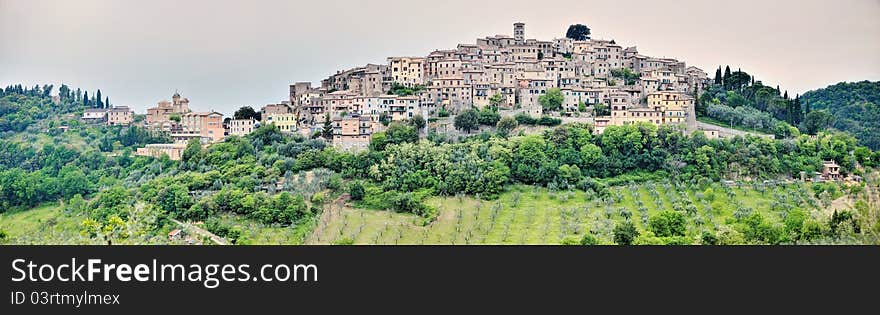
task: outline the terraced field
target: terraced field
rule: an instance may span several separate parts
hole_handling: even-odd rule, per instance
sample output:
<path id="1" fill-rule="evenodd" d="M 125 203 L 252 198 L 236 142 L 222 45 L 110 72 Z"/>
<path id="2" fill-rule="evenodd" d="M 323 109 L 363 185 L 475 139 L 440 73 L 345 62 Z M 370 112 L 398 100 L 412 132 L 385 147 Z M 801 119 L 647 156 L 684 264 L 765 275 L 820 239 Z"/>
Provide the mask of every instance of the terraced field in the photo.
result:
<path id="1" fill-rule="evenodd" d="M 602 243 L 612 243 L 612 231 L 617 222 L 630 218 L 641 232 L 646 231 L 649 217 L 661 211 L 676 209 L 688 213 L 688 236 L 695 239 L 703 230 L 713 230 L 725 224 L 729 218 L 745 216 L 756 210 L 772 222 L 780 222 L 786 212 L 796 207 L 803 209 L 815 216 L 821 216 L 819 201 L 812 197 L 807 184 L 740 186 L 730 187 L 717 183 L 703 189 L 686 186 L 676 186 L 670 183 L 649 183 L 614 187 L 610 189 L 610 197 L 602 200 L 581 191 L 556 191 L 530 186 L 515 186 L 495 200 L 483 200 L 462 196 L 430 198 L 426 203 L 440 210 L 438 218 L 427 226 L 422 226 L 420 217 L 386 211 L 356 209 L 347 204 L 339 203 L 327 207 L 311 236 L 305 242 L 309 244 L 498 244 L 559 244 L 565 237 L 577 237 L 589 232 L 599 238 Z"/>

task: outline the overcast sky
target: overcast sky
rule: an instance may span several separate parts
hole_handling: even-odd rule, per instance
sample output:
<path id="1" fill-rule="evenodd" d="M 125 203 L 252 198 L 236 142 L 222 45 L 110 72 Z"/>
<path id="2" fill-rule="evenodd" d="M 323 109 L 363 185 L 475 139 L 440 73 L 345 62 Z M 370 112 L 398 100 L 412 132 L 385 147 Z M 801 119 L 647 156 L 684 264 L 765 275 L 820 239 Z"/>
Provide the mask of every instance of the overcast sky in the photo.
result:
<path id="1" fill-rule="evenodd" d="M 435 49 L 454 48 L 457 43 L 474 43 L 476 38 L 496 34 L 512 34 L 512 23 L 519 21 L 526 23 L 526 37 L 547 40 L 563 36 L 569 24 L 584 23 L 592 29 L 594 38 L 614 39 L 623 46 L 636 45 L 643 54 L 659 57 L 674 57 L 702 68 L 712 75 L 719 64 L 730 64 L 732 69 L 741 68 L 767 84 L 778 85 L 794 94 L 842 81 L 880 80 L 880 0 L 789 0 L 781 1 L 759 0 L 717 1 L 695 0 L 650 1 L 585 1 L 448 0 L 440 1 L 389 0 L 242 1 L 0 0 L 0 85 L 62 83 L 90 90 L 100 89 L 117 105 L 130 105 L 140 112 L 179 90 L 196 110 L 218 110 L 228 114 L 242 105 L 260 106 L 285 100 L 289 84 L 296 81 L 318 81 L 340 69 L 371 63 L 383 63 L 388 55 L 425 55 Z"/>

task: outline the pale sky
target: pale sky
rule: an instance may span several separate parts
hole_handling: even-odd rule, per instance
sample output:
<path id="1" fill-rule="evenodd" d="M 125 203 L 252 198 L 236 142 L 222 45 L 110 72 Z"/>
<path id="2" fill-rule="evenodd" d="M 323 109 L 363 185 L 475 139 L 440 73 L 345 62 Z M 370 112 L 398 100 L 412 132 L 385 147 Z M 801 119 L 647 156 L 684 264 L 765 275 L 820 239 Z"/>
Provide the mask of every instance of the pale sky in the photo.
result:
<path id="1" fill-rule="evenodd" d="M 526 37 L 546 40 L 563 37 L 569 24 L 582 23 L 591 27 L 594 38 L 613 39 L 623 46 L 637 46 L 642 54 L 659 57 L 673 57 L 704 69 L 711 76 L 718 64 L 730 64 L 732 69 L 741 68 L 768 84 L 779 85 L 793 95 L 842 81 L 880 80 L 880 0 L 749 0 L 727 1 L 704 0 L 552 1 L 518 0 L 460 1 L 370 0 L 258 1 L 0 0 L 0 85 L 62 83 L 94 91 L 99 88 L 117 105 L 129 105 L 140 113 L 179 90 L 197 111 L 217 110 L 228 114 L 243 105 L 259 106 L 287 99 L 288 85 L 296 80 L 317 82 L 340 69 L 372 63 L 384 63 L 387 56 L 427 55 L 432 50 L 453 48 L 459 43 L 474 43 L 477 37 L 499 34 L 512 35 L 513 22 L 526 22 Z"/>

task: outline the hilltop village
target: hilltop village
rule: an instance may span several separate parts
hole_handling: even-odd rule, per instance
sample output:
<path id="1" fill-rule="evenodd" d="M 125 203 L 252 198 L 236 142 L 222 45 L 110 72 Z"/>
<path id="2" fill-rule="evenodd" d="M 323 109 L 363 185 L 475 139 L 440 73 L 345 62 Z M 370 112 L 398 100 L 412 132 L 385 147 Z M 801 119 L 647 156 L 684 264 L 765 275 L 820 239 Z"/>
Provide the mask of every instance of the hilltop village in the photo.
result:
<path id="1" fill-rule="evenodd" d="M 473 43 L 462 43 L 453 49 L 432 51 L 425 56 L 388 56 L 386 64 L 372 64 L 338 71 L 315 86 L 309 82 L 299 82 L 289 85 L 289 96 L 282 103 L 264 105 L 255 116 L 224 118 L 222 113 L 192 111 L 187 98 L 175 93 L 170 101 L 162 101 L 147 110 L 144 127 L 169 132 L 175 143 L 149 145 L 136 151 L 140 155 L 155 156 L 166 154 L 173 159 L 179 159 L 188 140 L 196 138 L 206 145 L 217 142 L 230 135 L 244 136 L 262 124 L 273 124 L 282 131 L 310 136 L 324 132 L 332 125 L 332 137 L 327 137 L 335 146 L 345 150 L 362 150 L 368 146 L 372 134 L 384 130 L 390 122 L 411 120 L 418 116 L 428 121 L 428 128 L 437 132 L 455 132 L 451 119 L 464 110 L 492 108 L 503 116 L 526 115 L 534 118 L 549 117 L 564 122 L 581 122 L 593 124 L 598 134 L 608 126 L 646 122 L 655 124 L 680 126 L 684 133 L 698 130 L 694 112 L 694 98 L 709 82 L 707 72 L 676 59 L 651 57 L 640 54 L 635 46 L 623 47 L 614 40 L 560 38 L 547 41 L 526 38 L 526 24 L 517 22 L 513 27 L 513 36 L 497 35 L 478 39 Z M 82 119 L 103 120 L 110 124 L 131 124 L 134 115 L 126 106 L 108 109 L 88 109 Z M 715 130 L 705 130 L 708 138 L 722 136 Z M 556 100 L 541 100 L 553 93 Z"/>

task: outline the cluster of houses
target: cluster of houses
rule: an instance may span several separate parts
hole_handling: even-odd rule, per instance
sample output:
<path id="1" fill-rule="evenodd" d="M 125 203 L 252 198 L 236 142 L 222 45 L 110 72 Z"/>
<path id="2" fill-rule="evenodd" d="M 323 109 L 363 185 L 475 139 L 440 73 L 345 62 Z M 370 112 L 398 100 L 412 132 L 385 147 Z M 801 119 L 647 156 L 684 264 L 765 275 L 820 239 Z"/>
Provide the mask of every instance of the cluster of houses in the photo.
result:
<path id="1" fill-rule="evenodd" d="M 392 121 L 407 120 L 419 115 L 426 119 L 437 116 L 441 111 L 452 114 L 474 107 L 482 108 L 493 104 L 514 114 L 522 112 L 534 116 L 549 114 L 593 123 L 600 134 L 608 126 L 644 122 L 681 125 L 691 131 L 696 129 L 693 95 L 703 89 L 708 82 L 708 75 L 702 70 L 675 59 L 650 57 L 640 54 L 636 47 L 622 47 L 613 40 L 574 40 L 566 38 L 543 41 L 525 38 L 525 23 L 515 23 L 514 36 L 498 35 L 478 39 L 472 44 L 460 44 L 454 49 L 432 51 L 426 56 L 389 57 L 386 64 L 374 64 L 338 71 L 315 86 L 308 82 L 299 82 L 289 86 L 289 100 L 262 108 L 263 123 L 275 123 L 282 131 L 312 133 L 321 128 L 328 117 L 334 124 L 334 145 L 353 149 L 365 147 L 371 134 L 382 129 L 381 118 Z M 549 113 L 543 110 L 538 98 L 557 87 L 564 96 L 562 108 Z M 596 112 L 599 107 L 607 110 Z"/>
<path id="2" fill-rule="evenodd" d="M 220 112 L 195 112 L 190 109 L 189 100 L 175 93 L 170 101 L 162 101 L 147 110 L 144 126 L 170 133 L 174 143 L 152 145 L 138 150 L 139 155 L 166 155 L 178 160 L 187 141 L 196 137 L 205 145 L 220 141 L 227 135 L 244 136 L 262 124 L 273 124 L 282 131 L 310 135 L 323 129 L 328 119 L 333 127 L 332 144 L 343 149 L 357 150 L 367 148 L 372 134 L 383 130 L 389 121 L 406 121 L 418 115 L 429 120 L 443 112 L 453 115 L 466 109 L 496 105 L 508 115 L 523 113 L 533 116 L 548 115 L 592 123 L 599 134 L 608 126 L 647 122 L 655 124 L 681 125 L 685 131 L 695 131 L 694 97 L 708 82 L 708 75 L 702 70 L 675 59 L 650 57 L 640 54 L 636 47 L 622 47 L 613 40 L 590 39 L 576 40 L 564 38 L 545 41 L 525 38 L 525 23 L 515 23 L 513 31 L 514 36 L 498 35 L 478 39 L 472 44 L 460 44 L 454 49 L 432 51 L 427 56 L 389 57 L 386 64 L 372 64 L 339 71 L 314 86 L 309 81 L 290 84 L 287 100 L 260 108 L 260 119 L 224 119 Z M 86 111 L 84 119 L 103 119 L 110 125 L 132 123 L 132 112 L 127 107 Z M 539 98 L 553 88 L 559 89 L 564 98 L 561 109 L 548 112 L 542 108 Z M 707 135 L 715 135 L 715 131 L 707 130 Z"/>

